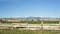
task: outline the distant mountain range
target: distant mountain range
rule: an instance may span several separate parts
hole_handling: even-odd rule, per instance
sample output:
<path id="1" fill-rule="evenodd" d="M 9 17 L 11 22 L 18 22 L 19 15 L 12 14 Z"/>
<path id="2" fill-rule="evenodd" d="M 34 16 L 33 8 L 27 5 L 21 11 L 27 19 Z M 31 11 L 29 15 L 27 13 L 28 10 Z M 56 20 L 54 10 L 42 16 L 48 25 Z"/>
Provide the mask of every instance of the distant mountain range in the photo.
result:
<path id="1" fill-rule="evenodd" d="M 1 19 L 12 20 L 33 20 L 31 19 L 35 20 L 39 20 L 37 19 L 42 20 L 60 20 L 60 18 L 56 18 L 44 17 L 45 18 L 41 17 L 28 17 L 26 18 L 21 17 L 17 18 L 3 18 Z"/>

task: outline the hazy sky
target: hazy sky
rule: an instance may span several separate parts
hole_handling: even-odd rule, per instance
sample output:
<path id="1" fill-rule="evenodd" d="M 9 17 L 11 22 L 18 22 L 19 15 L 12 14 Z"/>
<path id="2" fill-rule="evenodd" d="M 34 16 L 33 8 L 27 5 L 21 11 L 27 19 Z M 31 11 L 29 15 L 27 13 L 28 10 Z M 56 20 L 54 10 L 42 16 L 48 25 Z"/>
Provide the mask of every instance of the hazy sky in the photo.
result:
<path id="1" fill-rule="evenodd" d="M 24 17 L 32 16 L 37 17 L 60 17 L 60 0 L 0 0 L 0 17 L 17 17 L 15 16 Z"/>

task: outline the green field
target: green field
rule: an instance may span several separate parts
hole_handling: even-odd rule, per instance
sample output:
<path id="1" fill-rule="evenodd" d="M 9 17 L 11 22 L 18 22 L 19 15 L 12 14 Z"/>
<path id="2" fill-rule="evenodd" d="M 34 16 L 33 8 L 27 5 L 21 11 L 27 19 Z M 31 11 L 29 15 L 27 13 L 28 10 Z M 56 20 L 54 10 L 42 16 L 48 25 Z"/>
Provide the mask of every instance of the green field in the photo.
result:
<path id="1" fill-rule="evenodd" d="M 41 24 L 41 21 L 31 21 L 31 22 L 17 22 L 17 23 L 28 23 L 28 24 Z M 59 24 L 59 21 L 43 21 L 44 24 Z M 7 24 L 10 24 L 14 22 L 1 22 L 1 23 L 7 23 Z M 15 22 L 14 23 L 15 23 Z"/>
<path id="2" fill-rule="evenodd" d="M 59 24 L 59 21 L 44 21 L 44 24 Z"/>
<path id="3" fill-rule="evenodd" d="M 45 31 L 43 32 L 39 31 L 35 30 L 37 31 L 27 30 L 10 30 L 4 29 L 6 30 L 0 30 L 0 34 L 58 34 L 55 32 L 49 31 Z"/>

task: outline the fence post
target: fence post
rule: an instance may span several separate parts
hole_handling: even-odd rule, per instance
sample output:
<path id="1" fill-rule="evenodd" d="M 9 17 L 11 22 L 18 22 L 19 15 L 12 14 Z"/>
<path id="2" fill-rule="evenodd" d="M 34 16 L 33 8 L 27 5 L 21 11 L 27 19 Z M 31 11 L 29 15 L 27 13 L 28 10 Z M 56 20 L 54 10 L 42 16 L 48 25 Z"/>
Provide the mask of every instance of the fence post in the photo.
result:
<path id="1" fill-rule="evenodd" d="M 60 30 L 60 20 L 59 22 L 59 32 Z"/>
<path id="2" fill-rule="evenodd" d="M 43 21 L 41 21 L 41 31 L 43 34 Z"/>

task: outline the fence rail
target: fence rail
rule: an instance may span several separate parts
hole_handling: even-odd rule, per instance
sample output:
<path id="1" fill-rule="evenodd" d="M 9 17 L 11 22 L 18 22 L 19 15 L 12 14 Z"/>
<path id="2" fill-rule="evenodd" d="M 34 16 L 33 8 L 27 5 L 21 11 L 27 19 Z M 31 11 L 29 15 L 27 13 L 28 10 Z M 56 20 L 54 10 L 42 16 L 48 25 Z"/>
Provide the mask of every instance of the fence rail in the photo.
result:
<path id="1" fill-rule="evenodd" d="M 21 24 L 17 23 L 19 24 L 0 24 L 0 29 L 24 29 L 35 30 L 41 30 L 42 28 L 42 24 Z M 43 30 L 60 30 L 59 25 L 60 24 L 43 24 Z"/>

